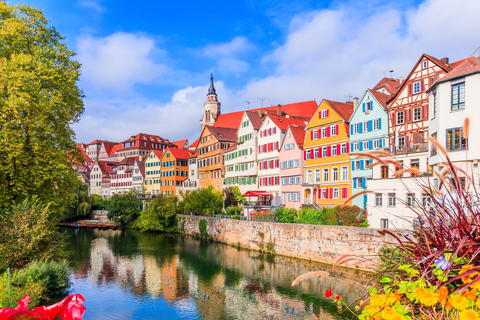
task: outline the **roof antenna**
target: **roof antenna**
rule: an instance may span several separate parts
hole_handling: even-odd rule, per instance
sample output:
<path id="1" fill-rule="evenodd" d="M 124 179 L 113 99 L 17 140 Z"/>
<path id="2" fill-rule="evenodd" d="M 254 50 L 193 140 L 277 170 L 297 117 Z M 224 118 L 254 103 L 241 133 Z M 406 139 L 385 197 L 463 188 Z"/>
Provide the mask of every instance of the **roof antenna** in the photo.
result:
<path id="1" fill-rule="evenodd" d="M 390 71 L 390 78 L 392 79 L 393 78 L 393 74 L 394 70 L 390 70 L 389 73 Z"/>
<path id="2" fill-rule="evenodd" d="M 247 102 L 247 110 L 249 110 L 250 103 L 251 103 L 248 98 L 244 101 Z"/>
<path id="3" fill-rule="evenodd" d="M 268 98 L 254 97 L 261 100 L 261 106 L 263 109 L 263 101 L 266 100 L 271 100 Z"/>
<path id="4" fill-rule="evenodd" d="M 347 93 L 349 94 L 344 96 L 348 98 L 348 100 L 349 102 L 352 97 L 353 99 L 353 96 L 349 93 Z"/>

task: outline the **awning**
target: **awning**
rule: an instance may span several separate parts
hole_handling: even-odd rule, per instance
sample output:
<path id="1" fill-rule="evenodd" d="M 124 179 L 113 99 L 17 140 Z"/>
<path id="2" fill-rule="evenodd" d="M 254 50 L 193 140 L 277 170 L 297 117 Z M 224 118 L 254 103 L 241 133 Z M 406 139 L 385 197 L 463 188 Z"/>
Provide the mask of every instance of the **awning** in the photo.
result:
<path id="1" fill-rule="evenodd" d="M 243 193 L 243 197 L 250 197 L 267 196 L 273 196 L 273 195 L 268 193 L 265 191 L 247 191 L 244 195 Z"/>

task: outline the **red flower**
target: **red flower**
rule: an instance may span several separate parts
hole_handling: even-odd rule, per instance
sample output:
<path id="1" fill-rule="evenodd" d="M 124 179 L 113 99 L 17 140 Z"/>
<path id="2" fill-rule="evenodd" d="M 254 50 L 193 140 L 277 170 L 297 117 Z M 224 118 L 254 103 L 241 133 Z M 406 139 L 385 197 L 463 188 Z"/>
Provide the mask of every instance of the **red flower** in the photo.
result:
<path id="1" fill-rule="evenodd" d="M 326 298 L 328 298 L 332 296 L 333 295 L 332 290 L 333 289 L 329 289 L 327 290 L 326 290 L 325 294 Z"/>
<path id="2" fill-rule="evenodd" d="M 337 300 L 341 299 L 339 298 L 341 297 L 337 295 L 335 298 Z"/>

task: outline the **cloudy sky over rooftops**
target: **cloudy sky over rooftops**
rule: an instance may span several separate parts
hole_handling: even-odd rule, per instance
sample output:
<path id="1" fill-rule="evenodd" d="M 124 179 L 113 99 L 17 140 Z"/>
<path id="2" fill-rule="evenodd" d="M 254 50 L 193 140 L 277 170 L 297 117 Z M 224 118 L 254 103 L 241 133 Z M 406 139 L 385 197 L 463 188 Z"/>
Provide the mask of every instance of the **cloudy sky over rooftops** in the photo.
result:
<path id="1" fill-rule="evenodd" d="M 246 109 L 249 101 L 250 109 L 265 106 L 291 103 L 315 99 L 319 102 L 324 98 L 339 101 L 348 100 L 349 96 L 361 96 L 365 89 L 373 87 L 384 75 L 405 78 L 423 52 L 438 58 L 449 57 L 451 62 L 468 57 L 480 44 L 478 35 L 480 4 L 479 0 L 375 1 L 246 0 L 242 1 L 168 1 L 148 0 L 137 2 L 118 0 L 22 0 L 26 4 L 40 8 L 53 26 L 64 36 L 69 47 L 78 53 L 77 58 L 82 63 L 82 78 L 79 84 L 85 93 L 85 111 L 80 122 L 74 125 L 78 141 L 88 143 L 96 139 L 119 141 L 139 132 L 156 134 L 173 141 L 187 138 L 192 142 L 200 135 L 200 123 L 211 70 L 214 75 L 217 92 L 224 113 Z"/>

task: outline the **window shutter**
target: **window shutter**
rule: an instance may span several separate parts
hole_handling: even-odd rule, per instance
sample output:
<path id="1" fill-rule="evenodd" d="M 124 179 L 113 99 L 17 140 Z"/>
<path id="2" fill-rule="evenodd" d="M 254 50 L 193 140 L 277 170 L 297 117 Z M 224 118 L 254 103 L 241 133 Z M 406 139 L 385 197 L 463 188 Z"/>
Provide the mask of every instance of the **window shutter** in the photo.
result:
<path id="1" fill-rule="evenodd" d="M 359 133 L 363 133 L 363 122 L 360 122 L 359 125 Z"/>
<path id="2" fill-rule="evenodd" d="M 366 110 L 366 108 L 365 103 L 362 103 L 362 112 L 365 112 Z"/>
<path id="3" fill-rule="evenodd" d="M 333 188 L 329 188 L 330 198 L 333 198 Z"/>
<path id="4" fill-rule="evenodd" d="M 360 160 L 360 170 L 364 170 L 364 160 Z"/>
<path id="5" fill-rule="evenodd" d="M 351 124 L 350 127 L 350 134 L 354 133 L 353 132 L 353 124 Z M 337 131 L 338 133 L 338 129 L 337 127 Z"/>
<path id="6" fill-rule="evenodd" d="M 347 142 L 346 144 L 347 154 L 349 153 L 351 149 L 349 149 L 349 145 L 350 146 Z"/>
<path id="7" fill-rule="evenodd" d="M 326 136 L 329 137 L 330 137 L 330 132 L 331 130 L 330 129 L 332 128 L 328 127 L 326 129 Z"/>
<path id="8" fill-rule="evenodd" d="M 277 159 L 276 162 L 276 166 L 278 169 L 279 165 L 279 159 Z"/>
<path id="9" fill-rule="evenodd" d="M 325 193 L 325 199 L 329 199 L 329 189 L 327 188 L 325 188 L 326 192 Z"/>
<path id="10" fill-rule="evenodd" d="M 304 150 L 304 160 L 308 159 L 307 158 L 307 152 L 308 151 Z"/>
<path id="11" fill-rule="evenodd" d="M 341 151 L 341 145 L 339 144 L 336 145 L 337 151 L 337 155 L 340 155 Z"/>
<path id="12" fill-rule="evenodd" d="M 365 188 L 366 186 L 366 178 L 362 178 L 362 188 Z"/>
<path id="13" fill-rule="evenodd" d="M 353 143 L 350 144 L 350 149 L 353 150 L 354 150 Z M 347 148 L 348 149 L 348 145 L 349 145 L 347 142 Z M 347 151 L 348 154 L 348 150 Z"/>
<path id="14" fill-rule="evenodd" d="M 424 105 L 423 107 L 422 105 L 422 118 L 423 120 L 427 120 L 428 118 L 428 105 Z"/>
<path id="15" fill-rule="evenodd" d="M 391 113 L 391 114 L 392 123 L 391 121 L 393 127 L 394 126 L 396 125 L 396 115 L 395 111 Z"/>
<path id="16" fill-rule="evenodd" d="M 378 121 L 378 128 L 380 131 L 381 127 L 381 118 L 379 118 Z"/>
<path id="17" fill-rule="evenodd" d="M 355 161 L 351 161 L 352 166 L 352 170 L 355 170 Z"/>
<path id="18" fill-rule="evenodd" d="M 359 142 L 359 151 L 363 151 L 363 142 Z"/>
<path id="19" fill-rule="evenodd" d="M 409 84 L 408 87 L 408 95 L 409 97 L 412 93 L 412 84 Z"/>
<path id="20" fill-rule="evenodd" d="M 321 116 L 322 112 L 320 109 L 318 115 L 319 115 L 319 119 L 323 118 Z"/>
<path id="21" fill-rule="evenodd" d="M 329 156 L 330 158 L 331 154 L 331 146 L 328 146 L 327 149 L 327 156 Z"/>
<path id="22" fill-rule="evenodd" d="M 353 188 L 357 188 L 357 180 L 355 177 L 353 180 Z"/>
<path id="23" fill-rule="evenodd" d="M 311 152 L 310 157 L 312 159 L 314 159 L 314 149 L 311 149 L 310 152 Z"/>
<path id="24" fill-rule="evenodd" d="M 373 141 L 371 140 L 369 141 L 368 142 L 369 150 L 372 150 L 373 148 Z"/>
<path id="25" fill-rule="evenodd" d="M 338 123 L 337 125 L 335 125 L 336 129 L 335 132 L 336 130 L 336 135 L 340 134 L 339 133 L 339 128 Z"/>
<path id="26" fill-rule="evenodd" d="M 369 132 L 373 130 L 373 120 L 369 120 L 368 123 L 368 130 Z"/>
<path id="27" fill-rule="evenodd" d="M 383 141 L 382 137 L 380 140 L 379 138 L 379 147 L 382 147 Z"/>
<path id="28" fill-rule="evenodd" d="M 318 189 L 318 199 L 322 198 L 321 197 L 321 189 Z"/>

